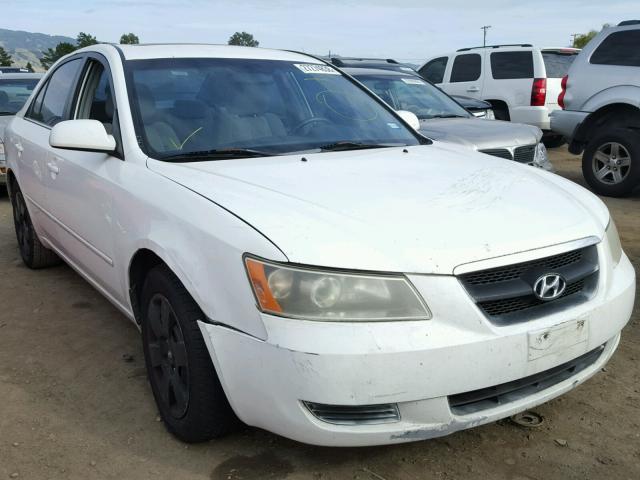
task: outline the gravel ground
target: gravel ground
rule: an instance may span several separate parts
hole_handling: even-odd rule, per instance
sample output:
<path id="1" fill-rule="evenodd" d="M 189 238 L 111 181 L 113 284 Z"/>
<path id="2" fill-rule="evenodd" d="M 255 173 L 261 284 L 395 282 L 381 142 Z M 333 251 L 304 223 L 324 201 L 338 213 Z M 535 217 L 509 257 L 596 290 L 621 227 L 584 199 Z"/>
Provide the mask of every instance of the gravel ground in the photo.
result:
<path id="1" fill-rule="evenodd" d="M 26 269 L 19 260 L 7 198 L 0 198 L 0 287 L 5 302 L 0 319 L 0 478 L 38 479 L 212 479 L 217 480 L 286 479 L 360 479 L 364 480 L 484 478 L 491 479 L 640 479 L 640 330 L 638 308 L 623 335 L 621 345 L 606 370 L 570 393 L 535 409 L 545 418 L 542 427 L 524 430 L 507 420 L 458 433 L 445 438 L 403 445 L 356 449 L 335 449 L 307 446 L 252 428 L 206 444 L 187 446 L 175 440 L 162 428 L 146 379 L 138 331 L 101 296 L 66 266 L 36 272 Z M 640 195 L 629 199 L 605 199 L 617 223 L 625 250 L 637 268 L 640 261 Z M 582 184 L 580 161 L 559 148 L 550 154 L 560 174 Z"/>

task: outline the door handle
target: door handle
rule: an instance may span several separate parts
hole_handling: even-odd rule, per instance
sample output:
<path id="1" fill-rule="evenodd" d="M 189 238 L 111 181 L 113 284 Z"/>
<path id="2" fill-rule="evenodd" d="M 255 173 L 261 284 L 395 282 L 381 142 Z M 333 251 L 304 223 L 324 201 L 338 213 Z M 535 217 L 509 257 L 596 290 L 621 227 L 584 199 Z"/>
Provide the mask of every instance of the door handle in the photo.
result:
<path id="1" fill-rule="evenodd" d="M 47 167 L 52 174 L 57 175 L 60 171 L 59 167 L 53 163 L 49 162 L 48 164 L 47 162 Z"/>
<path id="2" fill-rule="evenodd" d="M 467 89 L 467 92 L 475 93 L 479 92 L 479 88 L 475 86 L 472 86 Z"/>

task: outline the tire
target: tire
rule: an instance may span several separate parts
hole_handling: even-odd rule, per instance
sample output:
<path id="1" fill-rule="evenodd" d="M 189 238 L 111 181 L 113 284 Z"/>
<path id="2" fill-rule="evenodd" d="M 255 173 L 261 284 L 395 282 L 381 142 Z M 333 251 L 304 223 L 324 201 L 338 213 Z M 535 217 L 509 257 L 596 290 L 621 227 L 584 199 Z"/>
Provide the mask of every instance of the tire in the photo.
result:
<path id="1" fill-rule="evenodd" d="M 566 140 L 563 136 L 559 135 L 553 135 L 551 136 L 544 137 L 543 136 L 542 141 L 546 148 L 558 148 L 565 144 Z"/>
<path id="2" fill-rule="evenodd" d="M 153 394 L 166 429 L 180 440 L 190 443 L 202 442 L 222 436 L 234 430 L 239 422 L 229 404 L 218 377 L 196 320 L 203 319 L 203 313 L 176 276 L 163 264 L 150 270 L 145 280 L 142 292 L 142 338 L 146 367 Z"/>
<path id="3" fill-rule="evenodd" d="M 593 191 L 601 195 L 613 197 L 622 197 L 630 195 L 635 188 L 640 184 L 640 134 L 628 129 L 613 127 L 595 135 L 588 143 L 583 155 L 582 168 L 585 179 Z"/>
<path id="4" fill-rule="evenodd" d="M 21 191 L 16 185 L 12 192 L 12 202 L 15 232 L 21 256 L 23 261 L 26 266 L 32 269 L 39 269 L 54 266 L 61 263 L 61 259 L 51 250 L 46 248 L 40 241 L 35 230 L 24 198 Z"/>

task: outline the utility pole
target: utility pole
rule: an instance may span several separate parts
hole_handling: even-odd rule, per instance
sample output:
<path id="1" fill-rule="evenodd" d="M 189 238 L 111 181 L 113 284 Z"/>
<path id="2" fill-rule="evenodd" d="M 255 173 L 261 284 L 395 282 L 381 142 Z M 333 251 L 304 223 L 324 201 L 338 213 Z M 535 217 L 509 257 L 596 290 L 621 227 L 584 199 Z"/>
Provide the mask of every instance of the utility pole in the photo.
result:
<path id="1" fill-rule="evenodd" d="M 480 28 L 484 31 L 483 34 L 483 47 L 486 46 L 486 41 L 487 31 L 490 27 L 491 29 L 491 25 L 485 25 L 487 26 L 483 26 Z"/>
<path id="2" fill-rule="evenodd" d="M 571 35 L 572 39 L 571 47 L 574 47 L 575 45 L 576 36 L 577 37 L 581 34 L 575 33 Z"/>

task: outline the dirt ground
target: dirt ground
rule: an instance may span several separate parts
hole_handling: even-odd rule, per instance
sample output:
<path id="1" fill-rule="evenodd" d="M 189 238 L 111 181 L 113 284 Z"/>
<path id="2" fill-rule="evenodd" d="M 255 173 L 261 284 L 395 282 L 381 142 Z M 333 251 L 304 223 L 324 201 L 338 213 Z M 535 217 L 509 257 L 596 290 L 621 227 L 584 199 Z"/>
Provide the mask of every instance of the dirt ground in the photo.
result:
<path id="1" fill-rule="evenodd" d="M 21 264 L 14 235 L 9 204 L 6 197 L 0 199 L 0 288 L 3 304 L 0 310 L 0 478 L 40 479 L 211 479 L 215 480 L 342 479 L 380 480 L 413 479 L 640 479 L 640 317 L 638 307 L 624 332 L 620 346 L 606 370 L 568 394 L 536 409 L 544 418 L 543 426 L 526 430 L 507 420 L 429 441 L 377 448 L 335 449 L 306 446 L 250 427 L 208 444 L 186 446 L 172 438 L 157 419 L 157 413 L 145 375 L 141 346 L 136 328 L 73 271 L 64 266 L 42 271 L 30 271 Z M 605 199 L 617 223 L 626 252 L 638 270 L 640 263 L 640 195 L 627 200 Z M 582 184 L 579 160 L 560 148 L 550 154 L 560 174 Z"/>

